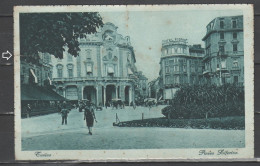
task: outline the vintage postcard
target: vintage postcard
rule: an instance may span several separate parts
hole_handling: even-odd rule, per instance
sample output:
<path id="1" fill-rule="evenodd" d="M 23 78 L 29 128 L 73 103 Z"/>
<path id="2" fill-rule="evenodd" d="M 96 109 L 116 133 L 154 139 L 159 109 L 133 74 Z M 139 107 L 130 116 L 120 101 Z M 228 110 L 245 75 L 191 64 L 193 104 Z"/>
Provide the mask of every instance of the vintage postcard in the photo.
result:
<path id="1" fill-rule="evenodd" d="M 89 162 L 126 161 L 172 161 L 193 159 L 198 160 L 232 159 L 241 160 L 249 159 L 254 157 L 254 125 L 253 114 L 254 110 L 253 17 L 253 5 L 153 5 L 105 6 L 18 6 L 14 7 L 15 101 L 15 159 L 20 160 L 84 160 Z"/>

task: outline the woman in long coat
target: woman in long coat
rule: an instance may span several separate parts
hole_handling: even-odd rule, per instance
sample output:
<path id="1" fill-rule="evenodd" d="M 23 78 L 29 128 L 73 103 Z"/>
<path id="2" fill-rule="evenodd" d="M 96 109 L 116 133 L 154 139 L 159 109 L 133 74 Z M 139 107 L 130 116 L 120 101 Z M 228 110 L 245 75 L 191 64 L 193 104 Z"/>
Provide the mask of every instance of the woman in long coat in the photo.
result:
<path id="1" fill-rule="evenodd" d="M 88 128 L 90 136 L 91 134 L 92 136 L 92 128 L 94 123 L 94 119 L 96 123 L 97 122 L 94 111 L 93 107 L 92 107 L 90 102 L 87 102 L 84 107 L 84 120 L 86 120 L 86 124 Z"/>

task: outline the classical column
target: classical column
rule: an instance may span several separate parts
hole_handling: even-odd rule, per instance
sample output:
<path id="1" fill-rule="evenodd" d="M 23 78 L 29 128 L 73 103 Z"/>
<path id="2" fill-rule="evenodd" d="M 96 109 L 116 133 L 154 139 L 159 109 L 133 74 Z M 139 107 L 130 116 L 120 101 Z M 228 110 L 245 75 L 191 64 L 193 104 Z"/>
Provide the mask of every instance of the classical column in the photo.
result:
<path id="1" fill-rule="evenodd" d="M 130 87 L 129 90 L 129 105 L 130 107 L 130 103 L 132 102 L 132 87 Z"/>
<path id="2" fill-rule="evenodd" d="M 78 94 L 78 100 L 82 100 L 82 90 L 83 90 L 81 85 L 79 85 L 77 86 Z"/>
<path id="3" fill-rule="evenodd" d="M 118 86 L 116 84 L 115 88 L 116 92 L 116 98 L 118 98 Z"/>
<path id="4" fill-rule="evenodd" d="M 104 101 L 104 107 L 106 103 L 106 85 L 104 85 L 104 97 L 103 95 Z"/>
<path id="5" fill-rule="evenodd" d="M 120 96 L 120 97 L 122 101 L 125 101 L 125 86 L 121 85 L 120 88 L 120 93 L 121 91 Z"/>
<path id="6" fill-rule="evenodd" d="M 63 97 L 66 98 L 66 94 L 65 90 L 66 92 L 66 87 L 61 88 L 63 89 Z"/>
<path id="7" fill-rule="evenodd" d="M 97 74 L 99 79 L 101 76 L 102 67 L 100 66 L 102 66 L 101 63 L 101 58 L 102 60 L 101 55 L 101 51 L 100 46 L 95 47 L 97 48 Z"/>
<path id="8" fill-rule="evenodd" d="M 100 105 L 99 104 L 98 97 L 98 85 L 94 88 L 96 88 L 96 106 Z"/>
<path id="9" fill-rule="evenodd" d="M 82 101 L 84 98 L 84 93 L 83 95 L 84 91 L 84 86 L 81 87 L 82 91 L 81 89 L 82 95 Z"/>

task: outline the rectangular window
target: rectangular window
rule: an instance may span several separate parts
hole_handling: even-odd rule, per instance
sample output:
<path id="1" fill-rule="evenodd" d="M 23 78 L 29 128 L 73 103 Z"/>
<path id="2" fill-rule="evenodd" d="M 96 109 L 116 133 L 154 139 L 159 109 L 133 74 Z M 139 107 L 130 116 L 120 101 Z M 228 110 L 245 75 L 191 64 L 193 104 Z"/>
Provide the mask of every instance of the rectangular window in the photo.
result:
<path id="1" fill-rule="evenodd" d="M 62 69 L 58 69 L 58 78 L 62 78 L 63 77 L 62 74 L 63 76 Z"/>
<path id="2" fill-rule="evenodd" d="M 221 68 L 225 69 L 226 67 L 226 60 L 222 60 L 221 63 Z"/>
<path id="3" fill-rule="evenodd" d="M 195 67 L 193 66 L 191 66 L 191 72 L 195 72 Z"/>
<path id="4" fill-rule="evenodd" d="M 166 84 L 169 84 L 169 76 L 167 76 L 166 79 Z"/>
<path id="5" fill-rule="evenodd" d="M 166 73 L 169 73 L 169 68 L 170 67 L 166 66 Z"/>
<path id="6" fill-rule="evenodd" d="M 168 51 L 169 54 L 173 53 L 171 52 L 171 48 L 169 48 Z"/>
<path id="7" fill-rule="evenodd" d="M 166 60 L 165 62 L 165 66 L 168 66 L 169 65 L 169 61 Z"/>
<path id="8" fill-rule="evenodd" d="M 237 28 L 237 21 L 236 20 L 232 20 L 232 28 Z"/>
<path id="9" fill-rule="evenodd" d="M 176 78 L 175 83 L 178 83 L 176 84 L 180 83 L 179 80 L 179 76 L 174 77 Z"/>
<path id="10" fill-rule="evenodd" d="M 175 67 L 175 71 L 179 71 L 179 66 L 173 66 Z"/>
<path id="11" fill-rule="evenodd" d="M 233 39 L 237 39 L 237 33 L 234 32 L 233 35 Z"/>
<path id="12" fill-rule="evenodd" d="M 68 69 L 68 74 L 69 78 L 72 78 L 73 76 L 73 69 Z"/>
<path id="13" fill-rule="evenodd" d="M 171 67 L 174 63 L 174 60 L 169 60 L 169 64 Z"/>
<path id="14" fill-rule="evenodd" d="M 234 61 L 233 63 L 233 67 L 236 68 L 238 67 L 238 61 Z"/>
<path id="15" fill-rule="evenodd" d="M 220 32 L 220 39 L 222 39 L 223 41 L 224 37 L 224 32 Z"/>
<path id="16" fill-rule="evenodd" d="M 224 21 L 222 20 L 220 20 L 220 28 L 223 29 L 224 29 Z"/>
<path id="17" fill-rule="evenodd" d="M 87 68 L 86 71 L 87 69 L 87 74 L 88 76 L 92 76 L 92 65 L 91 64 L 87 64 Z"/>
<path id="18" fill-rule="evenodd" d="M 183 66 L 183 72 L 186 72 L 186 66 Z"/>
<path id="19" fill-rule="evenodd" d="M 237 44 L 233 44 L 233 51 L 236 52 L 237 50 Z"/>
<path id="20" fill-rule="evenodd" d="M 220 53 L 224 53 L 225 51 L 225 49 L 223 45 L 219 46 L 219 51 Z"/>
<path id="21" fill-rule="evenodd" d="M 171 50 L 173 55 L 175 52 L 173 47 Z"/>

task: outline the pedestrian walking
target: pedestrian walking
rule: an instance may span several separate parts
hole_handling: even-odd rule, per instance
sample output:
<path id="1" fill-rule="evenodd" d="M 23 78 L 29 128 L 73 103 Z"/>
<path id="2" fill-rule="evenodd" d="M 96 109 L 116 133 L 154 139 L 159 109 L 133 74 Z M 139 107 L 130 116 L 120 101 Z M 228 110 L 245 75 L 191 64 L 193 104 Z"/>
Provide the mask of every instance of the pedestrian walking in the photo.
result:
<path id="1" fill-rule="evenodd" d="M 79 112 L 83 112 L 82 111 L 84 104 L 82 101 L 79 101 Z"/>
<path id="2" fill-rule="evenodd" d="M 94 111 L 93 107 L 92 107 L 90 102 L 88 100 L 84 108 L 85 112 L 84 110 L 84 120 L 86 120 L 86 124 L 88 128 L 90 136 L 91 134 L 92 136 L 92 128 L 94 123 L 94 119 L 96 123 L 97 122 Z"/>
<path id="3" fill-rule="evenodd" d="M 67 107 L 65 100 L 62 106 L 61 112 L 62 120 L 62 126 L 65 122 L 65 125 L 67 125 L 67 118 L 69 111 L 67 108 Z"/>
<path id="4" fill-rule="evenodd" d="M 31 113 L 32 109 L 30 104 L 27 104 L 26 108 L 27 118 L 30 118 L 31 117 Z"/>
<path id="5" fill-rule="evenodd" d="M 107 106 L 108 108 L 110 106 L 109 101 L 106 101 L 105 106 L 107 110 Z"/>

